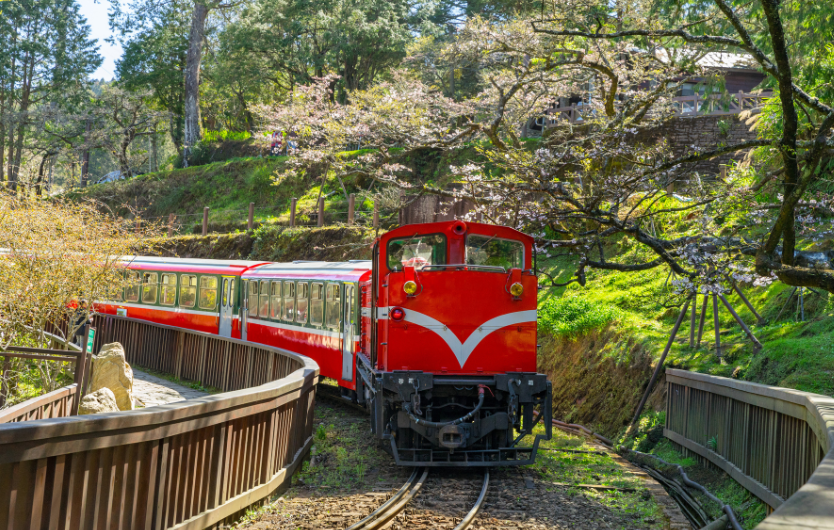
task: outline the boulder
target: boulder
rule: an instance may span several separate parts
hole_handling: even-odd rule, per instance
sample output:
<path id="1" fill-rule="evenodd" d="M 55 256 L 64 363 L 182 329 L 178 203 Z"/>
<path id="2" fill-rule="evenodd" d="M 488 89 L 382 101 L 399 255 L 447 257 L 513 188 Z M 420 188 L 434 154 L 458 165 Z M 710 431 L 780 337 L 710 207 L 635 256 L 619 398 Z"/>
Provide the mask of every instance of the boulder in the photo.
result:
<path id="1" fill-rule="evenodd" d="M 79 415 L 94 414 L 109 412 L 119 412 L 119 408 L 114 393 L 108 388 L 103 388 L 95 392 L 85 395 L 82 399 L 79 406 Z"/>
<path id="2" fill-rule="evenodd" d="M 133 391 L 133 374 L 130 365 L 126 362 L 123 346 L 118 343 L 111 343 L 103 346 L 98 355 L 92 357 L 92 373 L 89 390 L 93 393 L 104 388 L 111 390 L 115 397 L 119 410 L 133 410 L 134 406 Z"/>

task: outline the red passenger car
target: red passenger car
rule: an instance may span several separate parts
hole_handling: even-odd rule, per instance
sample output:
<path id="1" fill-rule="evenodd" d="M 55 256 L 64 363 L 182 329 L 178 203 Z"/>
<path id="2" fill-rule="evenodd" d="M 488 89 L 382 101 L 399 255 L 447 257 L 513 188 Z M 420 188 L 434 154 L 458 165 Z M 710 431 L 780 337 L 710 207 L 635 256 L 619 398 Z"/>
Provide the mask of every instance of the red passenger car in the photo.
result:
<path id="1" fill-rule="evenodd" d="M 532 463 L 540 440 L 551 436 L 551 386 L 544 375 L 536 373 L 536 322 L 537 290 L 532 237 L 506 227 L 457 221 L 405 226 L 384 234 L 374 245 L 372 261 L 275 263 L 157 258 L 136 258 L 127 262 L 127 274 L 134 280 L 120 301 L 99 303 L 99 310 L 276 346 L 314 358 L 323 375 L 337 380 L 344 397 L 369 408 L 372 430 L 401 465 L 467 465 L 490 466 Z M 535 436 L 531 445 L 522 447 L 517 444 L 541 420 L 546 433 Z"/>

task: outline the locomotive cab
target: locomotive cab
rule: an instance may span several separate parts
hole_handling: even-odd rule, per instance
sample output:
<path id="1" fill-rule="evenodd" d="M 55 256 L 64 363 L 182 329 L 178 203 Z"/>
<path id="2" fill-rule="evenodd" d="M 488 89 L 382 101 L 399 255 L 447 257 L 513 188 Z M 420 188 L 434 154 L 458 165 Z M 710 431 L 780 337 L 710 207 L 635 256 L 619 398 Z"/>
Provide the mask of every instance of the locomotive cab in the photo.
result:
<path id="1" fill-rule="evenodd" d="M 533 461 L 541 437 L 550 438 L 551 388 L 544 375 L 536 373 L 536 339 L 537 278 L 533 268 L 533 238 L 515 230 L 500 226 L 455 221 L 405 226 L 385 234 L 374 248 L 371 306 L 363 315 L 363 330 L 371 330 L 370 351 L 358 357 L 357 399 L 369 404 L 373 418 L 372 427 L 377 436 L 389 442 L 392 454 L 401 465 L 522 465 Z M 531 446 L 518 445 L 524 434 L 531 434 L 536 421 L 544 421 L 547 434 L 536 436 Z"/>

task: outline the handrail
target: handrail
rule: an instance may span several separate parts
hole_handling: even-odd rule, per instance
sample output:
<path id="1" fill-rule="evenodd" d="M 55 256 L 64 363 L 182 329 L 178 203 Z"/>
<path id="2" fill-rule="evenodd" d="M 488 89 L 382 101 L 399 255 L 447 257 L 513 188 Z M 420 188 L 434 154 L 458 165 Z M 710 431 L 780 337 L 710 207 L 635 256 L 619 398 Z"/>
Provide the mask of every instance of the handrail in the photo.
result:
<path id="1" fill-rule="evenodd" d="M 749 491 L 776 510 L 755 528 L 763 530 L 803 529 L 834 529 L 834 398 L 822 395 L 681 370 L 667 368 L 667 417 L 664 435 L 690 452 L 709 461 L 725 471 Z"/>
<path id="2" fill-rule="evenodd" d="M 125 348 L 127 360 L 133 364 L 150 363 L 189 379 L 231 390 L 224 393 L 131 411 L 68 417 L 0 425 L 0 519 L 11 528 L 167 528 L 198 529 L 229 523 L 239 511 L 289 485 L 289 480 L 309 450 L 313 437 L 313 404 L 319 369 L 312 359 L 278 348 L 111 315 L 96 315 L 97 345 L 118 340 Z"/>

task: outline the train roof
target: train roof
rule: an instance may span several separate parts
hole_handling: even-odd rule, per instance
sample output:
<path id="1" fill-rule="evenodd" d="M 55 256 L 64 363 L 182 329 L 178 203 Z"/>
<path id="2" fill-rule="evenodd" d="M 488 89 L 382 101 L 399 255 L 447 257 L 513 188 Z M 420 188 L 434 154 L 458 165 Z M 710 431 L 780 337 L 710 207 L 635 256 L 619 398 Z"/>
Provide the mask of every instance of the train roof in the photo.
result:
<path id="1" fill-rule="evenodd" d="M 372 260 L 353 260 L 346 262 L 309 261 L 297 261 L 285 263 L 271 263 L 248 270 L 243 276 L 247 278 L 268 277 L 280 276 L 285 277 L 294 277 L 349 280 L 357 280 L 369 273 L 372 269 Z"/>
<path id="2" fill-rule="evenodd" d="M 248 260 L 227 260 L 165 257 L 141 256 L 127 256 L 122 259 L 127 268 L 141 270 L 167 270 L 179 272 L 198 272 L 216 274 L 224 274 L 239 275 L 249 269 L 267 264 L 269 262 Z"/>

